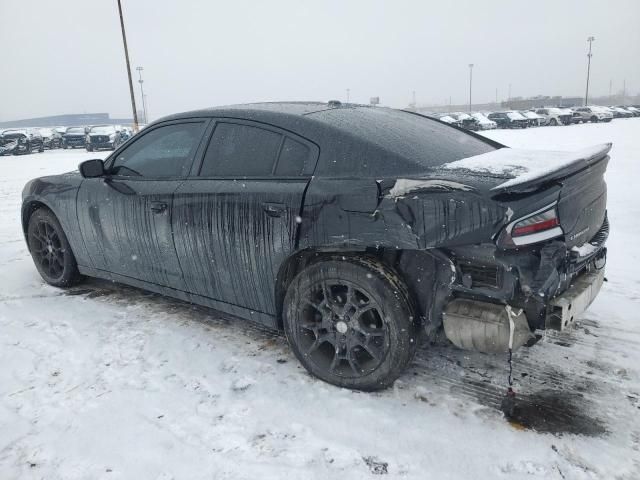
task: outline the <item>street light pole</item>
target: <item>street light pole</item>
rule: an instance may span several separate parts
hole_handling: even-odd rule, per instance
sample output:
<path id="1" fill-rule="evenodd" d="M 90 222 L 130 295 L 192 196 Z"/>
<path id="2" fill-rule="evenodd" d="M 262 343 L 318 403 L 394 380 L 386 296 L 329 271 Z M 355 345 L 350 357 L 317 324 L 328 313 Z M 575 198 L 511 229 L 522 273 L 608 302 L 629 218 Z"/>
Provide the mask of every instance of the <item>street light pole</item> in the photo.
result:
<path id="1" fill-rule="evenodd" d="M 133 116 L 133 124 L 134 132 L 138 132 L 138 121 L 135 101 L 130 64 L 127 43 L 124 24 L 121 4 L 121 0 L 117 0 L 122 34 L 124 47 L 126 64 L 128 77 L 129 86 L 131 101 Z"/>
<path id="2" fill-rule="evenodd" d="M 348 87 L 346 90 L 346 103 L 349 103 L 350 99 L 350 90 Z"/>
<path id="3" fill-rule="evenodd" d="M 141 93 L 141 98 L 142 102 L 144 119 L 144 123 L 147 124 L 148 122 L 146 103 L 145 99 L 145 95 L 143 89 L 143 82 L 142 75 L 143 67 L 139 66 L 135 68 L 138 71 L 139 75 L 139 79 L 138 81 L 140 85 Z"/>
<path id="4" fill-rule="evenodd" d="M 469 64 L 470 73 L 469 82 L 469 112 L 471 112 L 472 108 L 472 72 L 474 65 L 475 64 Z"/>
<path id="5" fill-rule="evenodd" d="M 592 43 L 595 39 L 595 37 L 593 36 L 589 36 L 587 40 L 589 43 L 589 51 L 587 55 L 588 59 L 587 79 L 586 84 L 585 102 L 585 106 L 589 105 L 588 104 L 589 89 L 590 71 L 590 65 L 592 54 Z"/>

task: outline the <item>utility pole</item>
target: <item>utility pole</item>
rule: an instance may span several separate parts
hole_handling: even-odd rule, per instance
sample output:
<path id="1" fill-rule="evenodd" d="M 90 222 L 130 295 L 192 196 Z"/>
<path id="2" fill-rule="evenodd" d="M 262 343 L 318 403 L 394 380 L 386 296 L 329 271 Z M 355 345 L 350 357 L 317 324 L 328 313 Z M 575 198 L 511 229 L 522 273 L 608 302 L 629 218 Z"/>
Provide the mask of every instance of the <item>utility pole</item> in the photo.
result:
<path id="1" fill-rule="evenodd" d="M 350 99 L 350 90 L 348 87 L 346 90 L 346 103 L 349 103 Z"/>
<path id="2" fill-rule="evenodd" d="M 612 96 L 612 79 L 610 79 L 609 88 L 609 102 L 611 102 Z"/>
<path id="3" fill-rule="evenodd" d="M 508 101 L 512 100 L 511 99 L 511 83 L 509 83 L 508 92 Z"/>
<path id="4" fill-rule="evenodd" d="M 416 93 L 414 89 L 412 92 L 412 102 L 415 107 L 416 104 Z"/>
<path id="5" fill-rule="evenodd" d="M 129 86 L 131 101 L 133 116 L 133 130 L 137 133 L 139 129 L 138 125 L 138 121 L 133 87 L 131 71 L 126 37 L 121 4 L 121 0 L 117 0 L 122 34 L 124 47 L 126 64 L 128 77 Z"/>
<path id="6" fill-rule="evenodd" d="M 474 65 L 475 64 L 469 64 L 469 75 L 470 73 L 469 82 L 469 112 L 471 112 L 472 108 L 472 73 Z"/>
<path id="7" fill-rule="evenodd" d="M 145 96 L 143 88 L 143 82 L 142 75 L 143 67 L 139 66 L 135 68 L 138 71 L 139 75 L 139 79 L 138 81 L 140 85 L 141 93 L 141 97 L 143 109 L 144 119 L 144 123 L 147 124 L 148 122 L 146 103 Z"/>
<path id="8" fill-rule="evenodd" d="M 588 104 L 589 89 L 590 71 L 590 66 L 592 54 L 592 43 L 595 39 L 595 37 L 593 36 L 589 36 L 587 40 L 589 43 L 589 51 L 587 55 L 588 59 L 587 79 L 586 84 L 585 102 L 585 106 L 589 105 Z"/>
<path id="9" fill-rule="evenodd" d="M 622 100 L 623 106 L 626 105 L 626 79 L 623 79 L 623 98 Z"/>
<path id="10" fill-rule="evenodd" d="M 495 93 L 495 102 L 497 106 L 498 103 L 498 88 L 496 88 Z"/>

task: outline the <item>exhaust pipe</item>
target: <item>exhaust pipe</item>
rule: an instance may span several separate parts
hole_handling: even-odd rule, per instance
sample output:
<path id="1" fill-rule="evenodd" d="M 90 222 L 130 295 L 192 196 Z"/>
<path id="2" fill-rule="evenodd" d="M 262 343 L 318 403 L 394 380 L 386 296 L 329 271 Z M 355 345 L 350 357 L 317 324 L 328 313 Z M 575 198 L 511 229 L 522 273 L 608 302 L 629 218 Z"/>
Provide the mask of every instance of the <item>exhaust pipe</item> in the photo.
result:
<path id="1" fill-rule="evenodd" d="M 461 349 L 478 351 L 485 353 L 506 353 L 509 349 L 510 330 L 509 315 L 504 305 L 495 304 L 467 299 L 456 299 L 448 303 L 443 313 L 443 322 L 445 334 L 452 343 Z M 512 312 L 512 318 L 514 322 L 513 351 L 535 338 L 530 329 L 525 314 L 521 312 L 517 315 Z"/>

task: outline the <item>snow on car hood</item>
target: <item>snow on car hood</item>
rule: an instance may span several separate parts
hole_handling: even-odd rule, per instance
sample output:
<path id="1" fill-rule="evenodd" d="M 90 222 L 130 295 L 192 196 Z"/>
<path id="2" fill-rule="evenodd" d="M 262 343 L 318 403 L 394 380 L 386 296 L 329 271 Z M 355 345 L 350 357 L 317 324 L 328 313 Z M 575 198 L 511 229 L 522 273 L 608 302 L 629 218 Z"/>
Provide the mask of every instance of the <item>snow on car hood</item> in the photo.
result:
<path id="1" fill-rule="evenodd" d="M 610 150 L 612 143 L 593 146 L 575 151 L 555 151 L 503 148 L 490 152 L 449 163 L 441 167 L 445 169 L 464 170 L 487 175 L 500 176 L 509 179 L 491 189 L 493 190 L 501 190 L 520 185 L 546 177 L 555 172 L 583 163 L 588 164 L 590 160 L 605 154 Z"/>

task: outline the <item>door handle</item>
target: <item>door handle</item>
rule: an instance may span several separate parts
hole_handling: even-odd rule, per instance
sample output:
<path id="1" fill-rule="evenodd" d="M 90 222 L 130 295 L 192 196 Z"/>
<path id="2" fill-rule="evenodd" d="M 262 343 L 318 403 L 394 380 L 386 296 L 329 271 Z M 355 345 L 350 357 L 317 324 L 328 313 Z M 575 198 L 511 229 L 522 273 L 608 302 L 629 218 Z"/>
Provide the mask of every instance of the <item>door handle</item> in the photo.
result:
<path id="1" fill-rule="evenodd" d="M 271 217 L 281 217 L 284 213 L 286 209 L 285 205 L 280 203 L 276 203 L 264 202 L 263 205 L 263 209 L 266 214 Z"/>
<path id="2" fill-rule="evenodd" d="M 163 202 L 155 201 L 150 203 L 150 210 L 155 213 L 160 213 L 164 212 L 167 208 L 168 207 L 167 203 Z"/>

